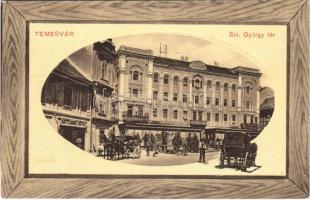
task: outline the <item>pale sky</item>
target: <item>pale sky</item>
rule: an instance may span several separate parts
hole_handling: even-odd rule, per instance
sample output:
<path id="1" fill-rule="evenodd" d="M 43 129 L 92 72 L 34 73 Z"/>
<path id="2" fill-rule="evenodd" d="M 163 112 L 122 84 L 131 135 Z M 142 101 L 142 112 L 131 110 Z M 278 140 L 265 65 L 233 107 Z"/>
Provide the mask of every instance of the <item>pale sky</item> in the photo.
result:
<path id="1" fill-rule="evenodd" d="M 155 56 L 159 56 L 160 42 L 163 46 L 163 44 L 167 44 L 167 57 L 171 58 L 180 59 L 181 56 L 188 56 L 189 61 L 199 60 L 209 64 L 213 65 L 215 61 L 219 63 L 219 66 L 232 68 L 239 65 L 251 67 L 258 67 L 254 63 L 247 58 L 236 51 L 210 41 L 204 40 L 197 38 L 186 36 L 175 35 L 155 34 L 147 34 L 143 35 L 136 35 L 117 38 L 113 39 L 114 43 L 118 49 L 120 45 L 124 45 L 138 48 L 147 49 L 152 49 Z"/>

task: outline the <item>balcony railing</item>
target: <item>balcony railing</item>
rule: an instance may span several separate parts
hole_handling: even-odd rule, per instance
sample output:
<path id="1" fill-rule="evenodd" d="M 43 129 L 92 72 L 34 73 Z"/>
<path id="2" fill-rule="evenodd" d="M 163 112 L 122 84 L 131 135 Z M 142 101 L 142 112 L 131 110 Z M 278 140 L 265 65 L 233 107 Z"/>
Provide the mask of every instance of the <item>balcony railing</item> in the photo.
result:
<path id="1" fill-rule="evenodd" d="M 240 128 L 243 129 L 253 131 L 257 131 L 261 130 L 261 125 L 259 124 L 246 123 L 242 123 L 241 125 L 240 123 Z"/>
<path id="2" fill-rule="evenodd" d="M 123 120 L 126 122 L 148 122 L 149 120 L 149 115 L 147 114 L 141 115 L 137 114 L 139 115 L 135 115 L 128 113 L 123 113 Z"/>
<path id="3" fill-rule="evenodd" d="M 190 124 L 193 125 L 207 125 L 207 121 L 205 120 L 190 120 Z"/>

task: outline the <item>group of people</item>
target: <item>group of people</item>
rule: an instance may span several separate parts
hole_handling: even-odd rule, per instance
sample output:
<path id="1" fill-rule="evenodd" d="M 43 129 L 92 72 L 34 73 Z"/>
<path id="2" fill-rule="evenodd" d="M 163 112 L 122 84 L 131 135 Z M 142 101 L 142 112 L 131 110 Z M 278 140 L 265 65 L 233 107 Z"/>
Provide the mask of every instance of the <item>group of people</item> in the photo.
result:
<path id="1" fill-rule="evenodd" d="M 150 152 L 153 151 L 153 157 L 154 157 L 159 154 L 160 151 L 161 153 L 162 147 L 161 149 L 162 145 L 164 139 L 163 139 L 162 135 L 158 134 L 155 135 L 151 133 L 150 134 L 146 133 L 145 132 L 143 139 L 143 147 L 144 147 L 146 151 L 146 155 L 149 156 L 150 156 Z"/>
<path id="2" fill-rule="evenodd" d="M 106 135 L 102 130 L 99 135 L 99 146 L 97 150 L 97 156 L 103 156 L 103 158 L 113 160 L 127 158 L 131 156 L 133 158 L 140 158 L 141 152 L 141 147 L 140 149 L 141 141 L 140 136 L 138 135 L 133 135 L 133 136 L 129 138 L 124 135 L 122 135 L 118 137 L 115 136 L 115 130 L 113 129 L 109 129 L 108 135 Z"/>
<path id="3" fill-rule="evenodd" d="M 203 138 L 199 140 L 197 135 L 189 133 L 187 137 L 181 137 L 180 132 L 176 132 L 172 140 L 169 137 L 168 133 L 164 131 L 161 133 L 154 134 L 152 133 L 145 133 L 141 139 L 140 135 L 135 133 L 131 136 L 126 135 L 122 134 L 116 137 L 114 129 L 109 129 L 107 136 L 104 131 L 100 132 L 99 139 L 100 144 L 97 150 L 97 156 L 103 156 L 104 158 L 113 160 L 123 158 L 140 158 L 142 149 L 146 150 L 146 156 L 157 156 L 160 152 L 168 153 L 181 154 L 185 156 L 188 155 L 188 152 L 199 152 L 199 162 L 205 162 L 205 154 L 207 147 L 211 144 Z"/>

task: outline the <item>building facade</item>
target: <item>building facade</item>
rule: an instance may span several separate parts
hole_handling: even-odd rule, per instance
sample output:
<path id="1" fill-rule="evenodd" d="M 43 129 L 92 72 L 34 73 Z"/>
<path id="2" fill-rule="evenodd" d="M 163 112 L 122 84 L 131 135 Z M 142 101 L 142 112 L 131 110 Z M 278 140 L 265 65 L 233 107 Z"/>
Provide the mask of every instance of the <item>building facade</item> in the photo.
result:
<path id="1" fill-rule="evenodd" d="M 230 69 L 216 66 L 208 65 L 200 61 L 186 61 L 154 56 L 152 51 L 123 46 L 121 46 L 117 52 L 118 56 L 118 65 L 116 66 L 117 82 L 115 93 L 119 98 L 112 103 L 113 107 L 117 107 L 117 111 L 116 115 L 119 121 L 119 126 L 129 129 L 154 130 L 180 130 L 186 132 L 196 132 L 201 130 L 214 139 L 215 133 L 219 134 L 224 133 L 224 129 L 251 127 L 255 127 L 255 124 L 259 124 L 260 80 L 261 73 L 256 69 L 244 67 L 237 67 Z"/>
<path id="2" fill-rule="evenodd" d="M 142 136 L 144 132 L 159 134 L 163 132 L 173 134 L 177 132 L 183 136 L 192 133 L 211 140 L 222 139 L 225 133 L 232 130 L 239 131 L 248 130 L 255 135 L 259 132 L 258 126 L 260 118 L 260 81 L 261 73 L 256 69 L 245 67 L 226 68 L 207 64 L 200 61 L 192 61 L 173 59 L 164 57 L 154 56 L 152 50 L 139 49 L 131 47 L 122 46 L 116 51 L 113 43 L 110 39 L 103 42 L 97 42 L 92 45 L 91 51 L 91 62 L 84 66 L 86 73 L 79 70 L 70 59 L 64 60 L 51 74 L 47 80 L 42 91 L 42 100 L 43 110 L 47 119 L 64 137 L 72 143 L 87 151 L 95 151 L 99 144 L 99 136 L 103 133 L 107 134 L 109 129 L 114 129 L 117 134 L 125 134 L 138 133 Z"/>
<path id="3" fill-rule="evenodd" d="M 86 67 L 92 68 L 88 73 L 81 72 L 71 59 L 66 59 L 59 64 L 51 73 L 45 83 L 42 91 L 41 102 L 45 116 L 53 127 L 65 138 L 70 142 L 84 150 L 91 152 L 96 150 L 99 144 L 99 136 L 102 132 L 107 133 L 107 130 L 116 123 L 115 117 L 113 118 L 110 101 L 110 98 L 114 89 L 113 86 L 115 61 L 117 57 L 114 46 L 109 39 L 103 43 L 95 43 L 92 48 L 91 65 Z"/>
<path id="4" fill-rule="evenodd" d="M 41 95 L 42 108 L 45 116 L 53 128 L 54 128 L 65 138 L 70 142 L 82 149 L 87 149 L 88 151 L 91 147 L 91 116 L 92 109 L 91 105 L 92 93 L 92 81 L 83 76 L 68 60 L 63 60 L 49 76 L 44 85 Z"/>

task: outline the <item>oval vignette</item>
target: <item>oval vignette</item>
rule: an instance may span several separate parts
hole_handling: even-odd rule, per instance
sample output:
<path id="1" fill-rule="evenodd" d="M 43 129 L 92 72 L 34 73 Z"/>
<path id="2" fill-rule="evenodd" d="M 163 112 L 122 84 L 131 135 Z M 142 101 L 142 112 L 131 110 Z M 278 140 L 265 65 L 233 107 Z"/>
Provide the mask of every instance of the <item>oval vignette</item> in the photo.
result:
<path id="1" fill-rule="evenodd" d="M 219 154 L 225 135 L 236 132 L 248 135 L 251 141 L 258 136 L 269 122 L 274 110 L 274 91 L 260 80 L 263 74 L 255 63 L 237 49 L 221 43 L 187 36 L 159 34 L 144 34 L 116 38 L 96 42 L 73 53 L 58 64 L 48 77 L 43 87 L 41 95 L 41 101 L 44 114 L 51 125 L 64 138 L 75 146 L 96 156 L 100 159 L 113 160 L 133 164 L 155 166 L 163 166 L 187 164 L 198 161 L 203 146 L 208 161 L 214 159 L 219 159 Z"/>

